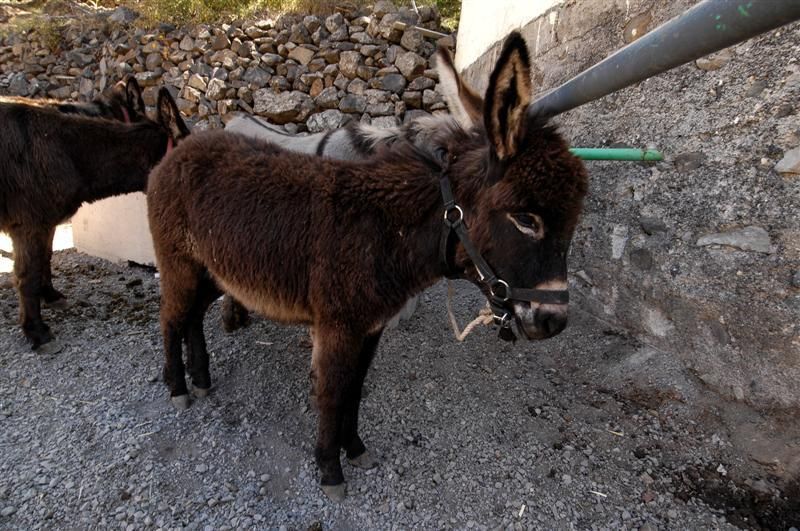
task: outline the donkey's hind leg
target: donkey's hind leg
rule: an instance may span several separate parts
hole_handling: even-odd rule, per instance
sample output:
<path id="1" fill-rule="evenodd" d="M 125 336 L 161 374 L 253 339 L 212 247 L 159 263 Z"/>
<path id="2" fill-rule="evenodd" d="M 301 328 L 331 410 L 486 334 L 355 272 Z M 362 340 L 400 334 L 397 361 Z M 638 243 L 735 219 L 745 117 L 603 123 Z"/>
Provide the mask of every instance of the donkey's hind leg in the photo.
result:
<path id="1" fill-rule="evenodd" d="M 346 325 L 332 325 L 326 326 L 315 326 L 312 365 L 319 413 L 317 442 L 315 456 L 321 475 L 321 486 L 326 495 L 334 501 L 342 501 L 345 496 L 345 484 L 340 459 L 342 424 L 347 404 L 347 398 L 352 395 L 354 385 L 358 380 L 358 359 L 363 341 L 361 337 L 348 331 Z"/>
<path id="2" fill-rule="evenodd" d="M 42 277 L 42 283 L 41 294 L 42 298 L 48 307 L 58 308 L 62 308 L 66 306 L 66 300 L 65 296 L 53 287 L 52 278 L 52 255 L 54 238 L 56 226 L 50 228 L 46 250 L 46 257 Z"/>
<path id="3" fill-rule="evenodd" d="M 373 468 L 379 463 L 366 448 L 358 433 L 358 418 L 363 384 L 383 331 L 382 330 L 365 338 L 358 360 L 357 371 L 351 390 L 346 400 L 345 410 L 341 430 L 341 440 L 350 464 L 357 467 L 365 469 Z"/>
<path id="4" fill-rule="evenodd" d="M 204 273 L 203 267 L 189 259 L 169 256 L 169 260 L 160 260 L 161 288 L 161 297 L 160 320 L 165 352 L 164 379 L 170 390 L 171 401 L 177 409 L 186 409 L 190 403 L 185 378 L 185 368 L 182 357 L 182 339 L 187 330 L 191 312 L 196 300 L 198 288 Z"/>
<path id="5" fill-rule="evenodd" d="M 222 312 L 223 327 L 226 332 L 230 333 L 235 331 L 248 325 L 250 321 L 248 310 L 231 296 L 227 294 L 223 297 Z"/>
<path id="6" fill-rule="evenodd" d="M 14 248 L 14 271 L 17 278 L 17 285 L 20 305 L 19 310 L 20 320 L 24 334 L 30 342 L 34 350 L 41 345 L 52 340 L 53 336 L 49 328 L 41 318 L 41 294 L 43 271 L 46 266 L 45 261 L 47 254 L 46 248 L 48 241 L 48 228 L 25 231 L 12 231 L 11 235 Z"/>
<path id="7" fill-rule="evenodd" d="M 191 377 L 195 396 L 202 397 L 207 395 L 211 386 L 211 380 L 209 370 L 209 362 L 203 328 L 203 322 L 204 316 L 210 304 L 214 302 L 222 293 L 206 272 L 201 279 L 197 291 L 195 301 L 190 311 L 184 338 L 187 348 L 187 359 L 188 371 Z"/>

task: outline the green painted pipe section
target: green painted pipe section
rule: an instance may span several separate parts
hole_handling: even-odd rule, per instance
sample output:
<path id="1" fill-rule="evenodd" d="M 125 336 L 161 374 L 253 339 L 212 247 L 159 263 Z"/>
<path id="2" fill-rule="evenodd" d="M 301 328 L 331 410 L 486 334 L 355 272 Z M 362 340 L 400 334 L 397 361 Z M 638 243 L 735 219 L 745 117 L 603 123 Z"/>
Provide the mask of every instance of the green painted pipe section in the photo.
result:
<path id="1" fill-rule="evenodd" d="M 662 153 L 656 150 L 645 150 L 629 148 L 570 148 L 571 153 L 583 160 L 601 160 L 624 161 L 662 161 L 663 157 Z"/>

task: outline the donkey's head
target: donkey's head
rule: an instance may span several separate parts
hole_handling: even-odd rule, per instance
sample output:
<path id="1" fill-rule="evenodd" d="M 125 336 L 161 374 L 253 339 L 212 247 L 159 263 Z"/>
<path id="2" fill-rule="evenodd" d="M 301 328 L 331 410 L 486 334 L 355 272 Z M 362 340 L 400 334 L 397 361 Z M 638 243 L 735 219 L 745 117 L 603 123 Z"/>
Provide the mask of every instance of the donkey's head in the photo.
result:
<path id="1" fill-rule="evenodd" d="M 587 174 L 581 162 L 568 151 L 568 146 L 544 117 L 532 116 L 528 111 L 532 96 L 529 56 L 525 42 L 518 33 L 512 33 L 506 41 L 490 79 L 484 101 L 458 75 L 447 52 L 439 51 L 439 74 L 453 116 L 468 133 L 469 139 L 453 134 L 447 147 L 456 199 L 462 206 L 469 237 L 480 257 L 476 258 L 463 243 L 456 247 L 452 264 L 465 277 L 478 284 L 490 299 L 496 318 L 505 324 L 513 318 L 527 339 L 543 339 L 558 334 L 567 323 L 567 254 L 587 189 Z M 480 256 L 486 263 L 490 272 L 481 271 Z"/>
<path id="2" fill-rule="evenodd" d="M 147 119 L 141 88 L 136 80 L 133 76 L 129 76 L 126 81 L 120 81 L 113 86 L 108 97 L 108 104 L 115 119 L 127 123 L 135 123 Z"/>

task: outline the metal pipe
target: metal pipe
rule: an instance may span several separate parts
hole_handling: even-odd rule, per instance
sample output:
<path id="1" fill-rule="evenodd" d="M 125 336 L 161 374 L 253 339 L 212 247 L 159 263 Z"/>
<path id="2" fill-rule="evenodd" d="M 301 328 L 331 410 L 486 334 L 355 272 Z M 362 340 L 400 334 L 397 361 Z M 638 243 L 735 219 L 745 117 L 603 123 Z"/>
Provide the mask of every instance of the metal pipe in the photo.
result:
<path id="1" fill-rule="evenodd" d="M 631 161 L 662 161 L 663 157 L 662 153 L 656 150 L 645 150 L 629 148 L 569 148 L 573 155 L 583 160 L 596 160 Z"/>
<path id="2" fill-rule="evenodd" d="M 677 17 L 667 22 L 534 101 L 528 110 L 532 114 L 556 115 L 619 90 L 633 84 L 734 44 L 800 19 L 800 0 L 704 0 Z"/>

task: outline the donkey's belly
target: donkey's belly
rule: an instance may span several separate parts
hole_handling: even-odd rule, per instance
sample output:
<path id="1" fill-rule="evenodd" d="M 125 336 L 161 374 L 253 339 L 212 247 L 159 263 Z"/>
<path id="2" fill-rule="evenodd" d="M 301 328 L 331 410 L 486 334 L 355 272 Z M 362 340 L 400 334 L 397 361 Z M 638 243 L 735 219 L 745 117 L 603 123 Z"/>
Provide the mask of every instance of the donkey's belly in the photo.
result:
<path id="1" fill-rule="evenodd" d="M 301 305 L 283 300 L 277 293 L 272 293 L 266 287 L 259 290 L 249 289 L 229 281 L 217 279 L 218 284 L 225 291 L 250 310 L 260 314 L 269 319 L 289 324 L 312 324 L 313 318 L 310 311 Z"/>

